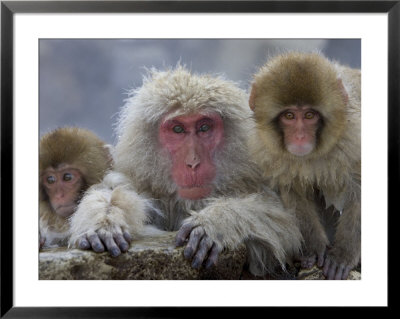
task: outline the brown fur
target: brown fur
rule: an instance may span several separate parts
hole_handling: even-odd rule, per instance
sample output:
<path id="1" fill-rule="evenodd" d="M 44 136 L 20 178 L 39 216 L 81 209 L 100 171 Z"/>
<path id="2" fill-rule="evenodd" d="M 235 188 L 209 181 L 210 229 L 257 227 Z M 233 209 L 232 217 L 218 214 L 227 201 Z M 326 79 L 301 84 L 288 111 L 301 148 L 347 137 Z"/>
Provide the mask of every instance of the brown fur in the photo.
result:
<path id="1" fill-rule="evenodd" d="M 55 168 L 62 164 L 68 164 L 80 170 L 84 177 L 84 186 L 82 192 L 92 185 L 101 181 L 106 171 L 111 165 L 111 156 L 105 143 L 98 138 L 94 133 L 84 129 L 73 127 L 66 127 L 57 129 L 44 135 L 40 140 L 39 159 L 39 176 L 41 176 L 46 168 L 51 167 Z M 42 240 L 46 240 L 45 245 L 66 245 L 68 240 L 69 232 L 69 224 L 68 220 L 54 213 L 48 201 L 48 197 L 42 184 L 40 181 L 40 216 L 39 229 Z"/>
<path id="2" fill-rule="evenodd" d="M 355 267 L 360 258 L 360 246 L 361 146 L 360 71 L 348 68 L 335 63 L 316 53 L 309 54 L 294 52 L 275 57 L 264 65 L 254 77 L 253 85 L 249 103 L 254 112 L 257 128 L 251 142 L 252 155 L 270 181 L 270 185 L 279 192 L 286 207 L 295 208 L 305 240 L 304 255 L 321 252 L 329 242 L 326 232 L 320 221 L 322 211 L 332 206 L 338 211 L 344 211 L 337 226 L 332 250 L 328 252 L 328 257 L 338 263 Z M 323 126 L 317 138 L 317 145 L 313 152 L 302 157 L 295 156 L 286 150 L 281 133 L 277 124 L 277 118 L 284 108 L 291 105 L 308 105 L 320 113 L 323 120 Z"/>

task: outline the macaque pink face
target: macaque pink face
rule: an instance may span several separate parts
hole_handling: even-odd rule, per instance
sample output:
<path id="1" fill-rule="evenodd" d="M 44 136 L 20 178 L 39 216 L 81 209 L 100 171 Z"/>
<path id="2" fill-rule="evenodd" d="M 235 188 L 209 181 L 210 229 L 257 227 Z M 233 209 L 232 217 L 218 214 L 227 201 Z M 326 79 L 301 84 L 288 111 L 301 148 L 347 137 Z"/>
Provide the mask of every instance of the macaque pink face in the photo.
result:
<path id="1" fill-rule="evenodd" d="M 319 113 L 307 106 L 298 107 L 294 106 L 286 109 L 279 117 L 279 122 L 284 134 L 284 143 L 287 150 L 294 155 L 299 156 L 304 156 L 312 152 L 316 145 L 316 136 L 318 128 L 320 124 L 320 117 Z"/>
<path id="2" fill-rule="evenodd" d="M 173 118 L 168 118 L 165 116 L 161 123 L 159 133 L 159 139 L 161 146 L 167 150 L 171 157 L 172 161 L 172 170 L 171 174 L 172 178 L 178 187 L 178 195 L 183 198 L 195 200 L 205 198 L 212 192 L 212 183 L 216 175 L 216 167 L 214 161 L 214 155 L 217 148 L 222 145 L 224 134 L 224 128 L 222 119 L 218 113 L 206 114 L 195 114 L 180 116 Z"/>
<path id="3" fill-rule="evenodd" d="M 49 198 L 50 205 L 55 213 L 62 217 L 67 217 L 73 214 L 80 196 L 81 190 L 83 186 L 83 179 L 80 171 L 65 164 L 64 164 L 56 168 L 49 167 L 45 171 L 42 177 L 42 182 Z"/>

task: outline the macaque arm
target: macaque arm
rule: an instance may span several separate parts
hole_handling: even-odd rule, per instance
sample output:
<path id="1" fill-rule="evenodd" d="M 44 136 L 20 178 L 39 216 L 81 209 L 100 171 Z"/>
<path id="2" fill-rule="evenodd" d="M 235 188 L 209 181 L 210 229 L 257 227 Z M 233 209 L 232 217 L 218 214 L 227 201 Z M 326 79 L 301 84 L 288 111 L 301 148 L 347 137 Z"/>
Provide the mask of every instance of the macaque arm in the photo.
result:
<path id="1" fill-rule="evenodd" d="M 291 207 L 295 207 L 295 212 L 300 230 L 304 239 L 301 255 L 298 256 L 301 262 L 302 268 L 311 268 L 316 263 L 320 268 L 324 263 L 325 253 L 329 240 L 320 219 L 319 213 L 314 198 L 307 198 L 306 195 L 300 195 L 293 191 L 289 191 L 281 190 L 281 197 L 285 206 Z"/>
<path id="2" fill-rule="evenodd" d="M 328 250 L 323 270 L 327 279 L 334 279 L 338 280 L 343 279 L 347 279 L 350 270 L 357 266 L 361 256 L 361 204 L 359 200 L 356 199 L 345 206 L 342 212 L 337 225 L 333 247 Z"/>
<path id="3" fill-rule="evenodd" d="M 91 248 L 98 253 L 107 250 L 114 256 L 118 256 L 122 252 L 129 250 L 129 244 L 133 236 L 139 235 L 143 232 L 147 218 L 146 210 L 147 201 L 135 192 L 129 185 L 129 180 L 122 174 L 114 172 L 109 172 L 105 177 L 102 183 L 93 186 L 89 188 L 79 205 L 77 210 L 70 220 L 71 230 L 70 246 L 75 246 L 85 250 Z"/>
<path id="4" fill-rule="evenodd" d="M 301 244 L 301 235 L 297 227 L 293 215 L 283 209 L 276 197 L 263 194 L 254 194 L 239 198 L 219 198 L 211 200 L 209 205 L 199 212 L 191 212 L 191 217 L 186 219 L 177 235 L 177 245 L 182 245 L 188 237 L 188 241 L 184 253 L 187 258 L 192 258 L 195 265 L 201 264 L 204 258 L 203 250 L 209 250 L 209 255 L 206 266 L 216 263 L 219 252 L 224 248 L 234 249 L 242 243 L 259 242 L 269 250 L 280 264 L 284 267 L 288 255 L 299 251 Z M 268 261 L 259 259 L 256 264 L 265 266 Z M 255 258 L 272 258 L 259 253 Z"/>

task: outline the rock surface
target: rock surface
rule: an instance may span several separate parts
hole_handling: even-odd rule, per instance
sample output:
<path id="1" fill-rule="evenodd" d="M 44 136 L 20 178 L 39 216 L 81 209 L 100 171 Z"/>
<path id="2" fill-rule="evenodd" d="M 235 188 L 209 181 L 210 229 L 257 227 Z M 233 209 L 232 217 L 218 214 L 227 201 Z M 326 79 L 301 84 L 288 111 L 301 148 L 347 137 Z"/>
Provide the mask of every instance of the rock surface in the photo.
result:
<path id="1" fill-rule="evenodd" d="M 217 266 L 207 270 L 203 267 L 199 269 L 193 269 L 190 262 L 183 257 L 183 247 L 174 247 L 175 231 L 159 237 L 149 238 L 142 240 L 134 241 L 129 251 L 116 258 L 111 257 L 108 253 L 97 253 L 75 249 L 58 248 L 41 251 L 39 255 L 39 279 L 44 280 L 54 279 L 59 280 L 108 280 L 131 280 L 144 279 L 149 280 L 156 279 L 161 280 L 166 279 L 171 280 L 183 279 L 187 280 L 202 279 L 240 279 L 246 256 L 246 251 L 244 246 L 235 251 L 223 252 L 219 257 Z"/>
<path id="2" fill-rule="evenodd" d="M 42 250 L 39 255 L 39 279 L 44 280 L 137 280 L 141 279 L 148 280 L 211 280 L 215 279 L 234 280 L 270 280 L 274 279 L 301 280 L 325 280 L 322 270 L 316 267 L 309 269 L 299 269 L 299 264 L 289 267 L 285 273 L 281 273 L 278 278 L 269 276 L 259 277 L 253 276 L 244 269 L 246 257 L 246 250 L 244 246 L 234 251 L 225 251 L 220 254 L 218 264 L 210 269 L 201 268 L 195 269 L 191 267 L 191 262 L 183 257 L 183 247 L 175 247 L 174 242 L 176 232 L 172 232 L 162 236 L 143 239 L 134 241 L 129 251 L 115 258 L 110 256 L 108 252 L 102 253 L 97 253 L 75 249 L 57 248 Z M 361 280 L 361 273 L 356 270 L 352 270 L 347 280 Z"/>
<path id="3" fill-rule="evenodd" d="M 325 276 L 323 274 L 322 269 L 319 268 L 315 266 L 313 268 L 309 269 L 301 269 L 298 274 L 297 277 L 298 280 L 325 280 Z M 348 280 L 361 280 L 361 274 L 360 272 L 356 270 L 351 270 L 347 279 Z"/>

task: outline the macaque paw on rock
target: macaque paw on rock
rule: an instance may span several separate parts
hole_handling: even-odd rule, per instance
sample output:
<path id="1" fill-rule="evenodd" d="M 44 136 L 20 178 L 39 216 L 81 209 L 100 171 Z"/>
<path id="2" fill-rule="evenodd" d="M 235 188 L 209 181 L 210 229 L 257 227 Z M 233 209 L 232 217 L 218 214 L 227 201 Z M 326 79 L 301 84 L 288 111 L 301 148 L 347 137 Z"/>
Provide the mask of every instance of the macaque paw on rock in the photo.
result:
<path id="1" fill-rule="evenodd" d="M 126 231 L 119 230 L 121 231 L 114 233 L 106 231 L 91 232 L 79 238 L 78 243 L 78 247 L 81 249 L 88 249 L 92 248 L 96 252 L 103 252 L 106 250 L 110 252 L 111 256 L 115 257 L 119 256 L 123 252 L 128 251 L 132 238 L 130 234 Z"/>
<path id="2" fill-rule="evenodd" d="M 207 236 L 203 227 L 199 226 L 194 226 L 189 223 L 182 225 L 176 236 L 176 246 L 183 246 L 186 242 L 186 246 L 184 250 L 184 255 L 186 259 L 191 259 L 193 268 L 200 268 L 203 263 L 205 263 L 205 267 L 209 268 L 217 264 L 219 254 L 222 250 L 217 243 L 213 242 L 211 238 Z"/>

